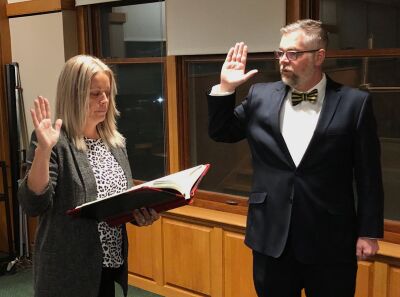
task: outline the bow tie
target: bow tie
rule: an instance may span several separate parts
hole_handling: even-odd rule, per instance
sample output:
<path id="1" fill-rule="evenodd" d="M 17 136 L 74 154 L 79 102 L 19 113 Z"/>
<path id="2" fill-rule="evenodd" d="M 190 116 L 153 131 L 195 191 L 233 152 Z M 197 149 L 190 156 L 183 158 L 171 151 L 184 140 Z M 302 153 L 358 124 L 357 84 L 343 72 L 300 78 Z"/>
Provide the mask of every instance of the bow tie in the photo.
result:
<path id="1" fill-rule="evenodd" d="M 308 101 L 312 103 L 314 103 L 317 101 L 318 95 L 318 90 L 316 89 L 314 89 L 308 93 L 301 93 L 293 91 L 292 94 L 292 105 L 294 106 L 300 103 L 302 102 L 300 101 Z"/>

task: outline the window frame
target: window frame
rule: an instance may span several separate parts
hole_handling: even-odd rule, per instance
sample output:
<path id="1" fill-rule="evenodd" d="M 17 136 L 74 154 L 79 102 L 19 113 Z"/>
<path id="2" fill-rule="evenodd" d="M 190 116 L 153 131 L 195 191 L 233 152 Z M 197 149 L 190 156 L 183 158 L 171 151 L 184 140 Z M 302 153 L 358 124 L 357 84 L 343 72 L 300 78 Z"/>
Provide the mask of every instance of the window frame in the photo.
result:
<path id="1" fill-rule="evenodd" d="M 114 7 L 141 4 L 162 2 L 164 1 L 144 0 L 123 0 L 118 2 L 104 3 L 77 8 L 78 32 L 79 40 L 78 44 L 80 53 L 96 56 L 109 66 L 118 65 L 156 64 L 162 64 L 163 70 L 163 91 L 165 95 L 164 120 L 164 135 L 166 151 L 165 152 L 165 172 L 169 173 L 171 168 L 169 142 L 169 123 L 168 110 L 170 107 L 168 100 L 169 96 L 167 75 L 168 71 L 168 59 L 165 52 L 165 56 L 155 57 L 147 57 L 103 58 L 102 51 L 100 13 L 100 9 L 104 7 Z M 142 184 L 145 180 L 133 179 L 134 184 Z"/>
<path id="2" fill-rule="evenodd" d="M 201 56 L 185 56 L 179 57 L 180 63 L 180 84 L 182 87 L 182 95 L 178 103 L 178 108 L 183 112 L 180 127 L 180 134 L 185 141 L 180 142 L 181 149 L 180 164 L 181 169 L 190 166 L 190 142 L 188 112 L 189 114 L 189 88 L 188 69 L 190 63 L 196 63 L 223 62 L 226 55 L 203 55 Z M 247 197 L 225 194 L 223 193 L 199 190 L 193 204 L 195 206 L 243 215 L 247 215 Z M 363 49 L 341 50 L 328 50 L 326 58 L 363 58 L 368 57 L 372 58 L 393 57 L 400 56 L 400 49 Z M 384 241 L 400 244 L 400 221 L 385 219 L 384 226 Z M 273 59 L 273 53 L 259 53 L 257 54 L 249 54 L 247 58 L 251 61 Z"/>

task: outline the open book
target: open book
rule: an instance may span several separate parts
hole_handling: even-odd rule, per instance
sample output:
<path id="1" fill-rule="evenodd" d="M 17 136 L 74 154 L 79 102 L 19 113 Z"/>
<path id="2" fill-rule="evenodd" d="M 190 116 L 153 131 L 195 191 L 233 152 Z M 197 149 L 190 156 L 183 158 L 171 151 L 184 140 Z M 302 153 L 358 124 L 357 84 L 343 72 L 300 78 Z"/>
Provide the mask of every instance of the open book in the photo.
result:
<path id="1" fill-rule="evenodd" d="M 116 225 L 133 220 L 132 213 L 134 209 L 145 207 L 154 209 L 158 212 L 164 211 L 188 204 L 191 202 L 201 180 L 207 172 L 210 166 L 209 164 L 200 165 L 175 173 L 135 186 L 123 192 L 102 199 L 98 199 L 81 205 L 67 211 L 69 215 L 95 219 L 98 221 L 106 221 L 110 225 Z"/>

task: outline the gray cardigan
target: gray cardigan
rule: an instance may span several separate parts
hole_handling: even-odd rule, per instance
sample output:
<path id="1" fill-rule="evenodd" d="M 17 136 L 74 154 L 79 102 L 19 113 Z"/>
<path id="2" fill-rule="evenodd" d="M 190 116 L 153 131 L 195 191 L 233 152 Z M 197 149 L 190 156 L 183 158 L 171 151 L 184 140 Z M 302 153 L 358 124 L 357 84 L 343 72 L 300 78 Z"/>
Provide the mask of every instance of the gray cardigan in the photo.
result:
<path id="1" fill-rule="evenodd" d="M 27 176 L 19 182 L 18 198 L 22 207 L 29 216 L 39 216 L 39 221 L 36 233 L 35 246 L 33 259 L 34 265 L 34 285 L 35 297 L 97 297 L 100 283 L 102 267 L 102 250 L 96 221 L 88 219 L 71 217 L 66 215 L 66 211 L 76 206 L 96 199 L 97 193 L 95 177 L 85 152 L 77 150 L 62 130 L 58 143 L 53 148 L 50 161 L 50 183 L 42 194 L 36 195 L 27 188 Z M 126 150 L 122 148 L 110 148 L 111 152 L 124 171 L 128 182 L 128 187 L 132 186 L 132 177 Z M 126 297 L 127 291 L 127 263 L 128 243 L 125 225 L 123 225 L 123 247 L 124 265 L 118 281 L 121 285 Z M 36 146 L 36 136 L 33 132 L 27 159 L 29 168 L 33 159 Z"/>

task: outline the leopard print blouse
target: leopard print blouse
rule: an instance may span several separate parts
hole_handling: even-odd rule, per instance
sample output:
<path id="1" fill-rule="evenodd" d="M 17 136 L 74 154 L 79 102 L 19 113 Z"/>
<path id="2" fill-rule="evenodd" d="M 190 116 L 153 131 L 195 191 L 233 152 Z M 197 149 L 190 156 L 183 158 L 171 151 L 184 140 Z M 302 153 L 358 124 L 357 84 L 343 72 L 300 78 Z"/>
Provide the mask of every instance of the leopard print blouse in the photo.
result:
<path id="1" fill-rule="evenodd" d="M 94 139 L 84 138 L 87 148 L 87 155 L 95 177 L 98 195 L 97 199 L 101 199 L 127 189 L 127 181 L 124 173 L 121 167 L 101 139 Z M 103 251 L 103 266 L 106 267 L 116 268 L 122 266 L 124 261 L 122 254 L 122 230 L 121 226 L 111 227 L 105 222 L 98 222 L 98 228 Z"/>

